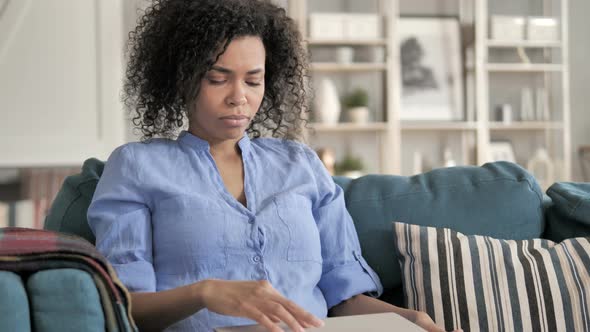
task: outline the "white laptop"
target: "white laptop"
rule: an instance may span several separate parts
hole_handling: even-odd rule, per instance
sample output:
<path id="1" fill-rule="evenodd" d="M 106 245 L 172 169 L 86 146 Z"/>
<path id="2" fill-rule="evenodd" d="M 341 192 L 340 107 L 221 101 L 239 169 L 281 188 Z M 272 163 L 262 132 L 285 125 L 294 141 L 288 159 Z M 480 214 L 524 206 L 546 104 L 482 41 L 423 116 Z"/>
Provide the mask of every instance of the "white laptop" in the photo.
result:
<path id="1" fill-rule="evenodd" d="M 394 313 L 382 313 L 376 314 L 350 316 L 328 318 L 324 320 L 325 324 L 322 328 L 312 328 L 306 329 L 306 331 L 329 332 L 345 332 L 349 331 L 375 332 L 395 331 L 406 332 L 422 332 L 426 331 L 412 323 L 399 315 Z M 214 329 L 217 332 L 268 332 L 265 328 L 259 325 L 250 325 L 248 326 L 226 327 Z M 292 332 L 289 328 L 284 325 L 281 326 L 285 332 Z"/>

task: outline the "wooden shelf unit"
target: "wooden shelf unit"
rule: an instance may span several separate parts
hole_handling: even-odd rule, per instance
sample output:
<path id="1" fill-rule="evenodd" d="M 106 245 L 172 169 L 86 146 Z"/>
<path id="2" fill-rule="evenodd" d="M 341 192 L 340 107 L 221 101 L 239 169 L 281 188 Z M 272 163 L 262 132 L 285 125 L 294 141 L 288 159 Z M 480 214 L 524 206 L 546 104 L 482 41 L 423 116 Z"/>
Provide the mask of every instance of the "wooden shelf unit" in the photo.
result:
<path id="1" fill-rule="evenodd" d="M 337 137 L 341 144 L 355 143 L 355 135 L 374 132 L 377 136 L 383 161 L 378 173 L 409 175 L 403 163 L 413 148 L 411 140 L 416 137 L 437 137 L 431 145 L 441 145 L 448 139 L 461 142 L 460 151 L 469 164 L 480 165 L 488 161 L 490 142 L 493 138 L 508 135 L 531 137 L 557 135 L 559 144 L 545 142 L 546 146 L 557 145 L 564 153 L 559 157 L 564 169 L 562 180 L 566 181 L 571 178 L 569 76 L 568 47 L 568 0 L 543 0 L 544 10 L 560 8 L 560 15 L 555 15 L 560 23 L 561 40 L 500 40 L 490 38 L 488 33 L 490 16 L 495 13 L 492 0 L 457 0 L 459 7 L 458 17 L 463 27 L 470 27 L 473 38 L 474 57 L 470 64 L 465 64 L 466 79 L 464 84 L 471 84 L 468 77 L 472 76 L 472 103 L 466 103 L 464 121 L 408 121 L 400 119 L 401 99 L 401 72 L 399 39 L 396 33 L 400 15 L 400 0 L 376 0 L 383 23 L 383 37 L 367 40 L 315 39 L 307 36 L 311 0 L 288 0 L 289 14 L 296 19 L 311 51 L 342 47 L 351 47 L 355 49 L 383 47 L 386 55 L 383 63 L 355 63 L 345 64 L 330 62 L 311 62 L 310 71 L 312 75 L 336 75 L 340 79 L 354 80 L 355 76 L 375 72 L 384 74 L 386 94 L 382 112 L 382 122 L 361 125 L 348 123 L 339 123 L 334 125 L 310 124 L 317 134 Z M 515 77 L 515 74 L 538 81 L 548 81 L 547 77 L 560 78 L 561 86 L 545 85 L 552 98 L 559 94 L 559 105 L 553 105 L 550 118 L 557 121 L 515 121 L 504 123 L 493 121 L 491 108 L 502 101 L 490 101 L 490 77 Z M 511 49 L 527 53 L 560 54 L 559 63 L 534 63 L 541 60 L 531 57 L 532 63 L 518 63 L 491 61 L 488 57 L 491 52 L 501 53 Z M 533 16 L 553 14 L 530 11 Z M 345 8 L 357 7 L 346 2 Z M 515 113 L 520 105 L 515 104 Z M 512 14 L 503 12 L 504 16 Z M 513 13 L 520 16 L 524 13 Z"/>

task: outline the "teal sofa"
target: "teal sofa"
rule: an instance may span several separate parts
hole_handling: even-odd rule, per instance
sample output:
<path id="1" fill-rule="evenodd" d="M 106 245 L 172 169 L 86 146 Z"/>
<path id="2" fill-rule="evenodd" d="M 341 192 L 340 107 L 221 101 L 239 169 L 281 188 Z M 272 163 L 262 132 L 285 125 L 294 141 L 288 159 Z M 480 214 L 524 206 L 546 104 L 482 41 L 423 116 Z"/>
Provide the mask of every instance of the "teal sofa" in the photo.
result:
<path id="1" fill-rule="evenodd" d="M 410 177 L 382 175 L 367 175 L 354 180 L 335 176 L 334 181 L 344 189 L 347 208 L 352 216 L 357 230 L 365 258 L 380 276 L 384 289 L 383 300 L 403 306 L 402 276 L 394 251 L 392 221 L 401 221 L 419 225 L 450 228 L 465 234 L 479 234 L 505 239 L 520 239 L 545 238 L 555 241 L 574 236 L 590 236 L 590 183 L 556 183 L 544 194 L 531 174 L 515 164 L 497 161 L 480 167 L 458 167 L 437 169 L 430 172 Z M 78 235 L 93 243 L 94 237 L 87 224 L 86 212 L 104 165 L 96 159 L 90 159 L 85 162 L 81 173 L 67 178 L 51 209 L 45 224 L 46 229 Z M 54 318 L 73 322 L 62 326 L 79 326 L 76 320 L 85 318 L 73 315 Z M 6 298 L 0 298 L 0 313 L 3 317 L 8 309 L 18 312 L 19 308 L 5 306 Z M 88 299 L 88 293 L 69 294 L 74 299 Z M 99 315 L 101 303 L 95 303 Z M 0 331 L 6 330 L 2 323 L 0 319 Z M 3 277 L 0 272 L 0 286 Z"/>

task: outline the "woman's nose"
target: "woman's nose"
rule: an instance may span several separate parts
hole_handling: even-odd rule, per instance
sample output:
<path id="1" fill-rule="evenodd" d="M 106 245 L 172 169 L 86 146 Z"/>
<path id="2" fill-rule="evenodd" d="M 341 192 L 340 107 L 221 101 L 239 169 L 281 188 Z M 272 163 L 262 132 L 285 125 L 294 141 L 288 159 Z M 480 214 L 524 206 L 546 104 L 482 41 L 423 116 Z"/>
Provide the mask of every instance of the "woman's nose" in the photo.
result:
<path id="1" fill-rule="evenodd" d="M 229 105 L 235 106 L 239 106 L 244 105 L 247 101 L 245 90 L 241 82 L 235 82 L 232 86 L 231 90 L 229 95 L 227 96 L 226 101 Z"/>

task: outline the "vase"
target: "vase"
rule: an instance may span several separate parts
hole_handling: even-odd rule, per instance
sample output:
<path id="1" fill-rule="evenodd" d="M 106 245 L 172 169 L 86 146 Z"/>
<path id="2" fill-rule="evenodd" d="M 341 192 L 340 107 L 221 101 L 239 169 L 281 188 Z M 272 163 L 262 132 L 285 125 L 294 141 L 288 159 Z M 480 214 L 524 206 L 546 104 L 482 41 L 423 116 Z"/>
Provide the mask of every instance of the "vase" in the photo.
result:
<path id="1" fill-rule="evenodd" d="M 418 174 L 423 173 L 423 158 L 422 153 L 418 151 L 414 151 L 413 156 L 413 170 L 412 174 Z"/>
<path id="2" fill-rule="evenodd" d="M 347 178 L 355 179 L 360 177 L 364 175 L 362 171 L 358 170 L 352 170 L 348 171 L 342 172 L 342 176 L 349 177 Z"/>
<path id="3" fill-rule="evenodd" d="M 348 120 L 351 122 L 359 124 L 364 124 L 368 123 L 369 117 L 369 111 L 368 107 L 362 106 L 360 107 L 353 107 L 347 110 Z"/>
<path id="4" fill-rule="evenodd" d="M 521 117 L 521 121 L 535 121 L 535 112 L 534 108 L 532 91 L 529 87 L 524 87 L 521 92 L 521 108 L 520 113 Z"/>
<path id="5" fill-rule="evenodd" d="M 316 95 L 314 101 L 314 112 L 317 122 L 325 124 L 337 124 L 339 121 L 341 110 L 340 102 L 336 87 L 332 79 L 322 78 L 319 83 L 316 90 Z"/>
<path id="6" fill-rule="evenodd" d="M 527 168 L 535 177 L 544 191 L 554 182 L 555 176 L 555 171 L 553 162 L 549 156 L 548 151 L 543 148 L 538 148 L 532 158 L 527 162 Z"/>
<path id="7" fill-rule="evenodd" d="M 536 119 L 540 121 L 548 121 L 550 117 L 549 114 L 549 99 L 548 94 L 546 89 L 542 87 L 538 87 L 536 93 Z"/>

